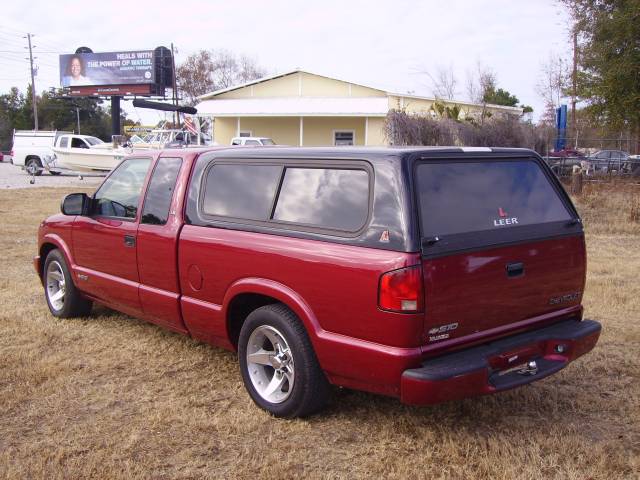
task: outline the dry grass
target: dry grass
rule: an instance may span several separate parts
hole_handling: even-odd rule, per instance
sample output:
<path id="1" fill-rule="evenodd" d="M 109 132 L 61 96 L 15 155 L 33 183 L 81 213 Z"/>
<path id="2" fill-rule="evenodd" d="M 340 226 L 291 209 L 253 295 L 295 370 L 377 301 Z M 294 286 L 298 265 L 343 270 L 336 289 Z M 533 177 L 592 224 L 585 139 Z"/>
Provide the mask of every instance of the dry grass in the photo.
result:
<path id="1" fill-rule="evenodd" d="M 515 391 L 428 408 L 406 408 L 393 399 L 346 391 L 337 392 L 328 410 L 312 419 L 288 421 L 274 419 L 256 408 L 245 394 L 234 355 L 105 309 L 95 309 L 92 318 L 60 321 L 50 316 L 30 260 L 36 249 L 36 226 L 45 215 L 57 211 L 64 189 L 0 191 L 1 256 L 0 299 L 0 478 L 293 478 L 387 477 L 391 478 L 530 479 L 548 478 L 579 479 L 640 478 L 640 223 L 632 220 L 633 204 L 627 191 L 589 186 L 578 203 L 588 230 L 589 272 L 585 302 L 588 316 L 602 322 L 605 330 L 595 351 L 553 377 Z"/>

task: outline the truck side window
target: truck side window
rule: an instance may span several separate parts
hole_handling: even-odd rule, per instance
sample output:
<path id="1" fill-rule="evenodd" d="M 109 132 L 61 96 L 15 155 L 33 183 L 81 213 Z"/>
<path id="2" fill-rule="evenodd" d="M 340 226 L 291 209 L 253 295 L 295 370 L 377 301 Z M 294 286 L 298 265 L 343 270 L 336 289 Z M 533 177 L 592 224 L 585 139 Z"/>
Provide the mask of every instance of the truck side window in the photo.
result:
<path id="1" fill-rule="evenodd" d="M 60 140 L 60 145 L 59 143 L 60 148 L 67 148 L 68 146 L 68 142 L 69 138 L 65 136 L 63 136 Z"/>
<path id="2" fill-rule="evenodd" d="M 369 205 L 369 177 L 367 171 L 361 170 L 310 168 L 293 168 L 287 167 L 273 218 L 275 220 L 353 232 L 358 230 L 364 225 L 367 218 Z"/>
<path id="3" fill-rule="evenodd" d="M 72 138 L 72 142 L 71 147 L 74 148 L 89 148 L 85 141 L 79 138 Z"/>
<path id="4" fill-rule="evenodd" d="M 94 196 L 93 214 L 99 216 L 103 216 L 136 219 L 137 211 L 142 188 L 151 160 L 147 158 L 143 159 L 129 159 L 122 162 L 112 173 L 106 180 Z"/>
<path id="5" fill-rule="evenodd" d="M 205 215 L 232 217 L 236 218 L 266 221 L 269 217 L 272 202 L 275 194 L 283 167 L 272 165 L 216 164 L 207 172 L 202 208 Z"/>
<path id="6" fill-rule="evenodd" d="M 176 182 L 182 163 L 182 159 L 178 158 L 160 158 L 155 167 L 147 189 L 146 197 L 141 218 L 141 223 L 147 224 L 162 225 L 166 224 Z"/>

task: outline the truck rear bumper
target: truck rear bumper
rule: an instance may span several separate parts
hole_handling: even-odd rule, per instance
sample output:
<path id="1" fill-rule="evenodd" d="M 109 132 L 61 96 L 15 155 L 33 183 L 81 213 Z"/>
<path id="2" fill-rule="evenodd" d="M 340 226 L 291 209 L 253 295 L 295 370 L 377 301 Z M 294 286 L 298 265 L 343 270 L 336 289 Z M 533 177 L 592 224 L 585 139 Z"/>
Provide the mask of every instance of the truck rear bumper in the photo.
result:
<path id="1" fill-rule="evenodd" d="M 465 350 L 424 361 L 421 367 L 405 370 L 401 379 L 401 401 L 407 404 L 426 405 L 502 391 L 532 382 L 546 377 L 562 369 L 569 363 L 592 349 L 598 340 L 602 326 L 597 322 L 590 320 L 577 321 L 569 320 L 544 328 L 516 335 Z"/>

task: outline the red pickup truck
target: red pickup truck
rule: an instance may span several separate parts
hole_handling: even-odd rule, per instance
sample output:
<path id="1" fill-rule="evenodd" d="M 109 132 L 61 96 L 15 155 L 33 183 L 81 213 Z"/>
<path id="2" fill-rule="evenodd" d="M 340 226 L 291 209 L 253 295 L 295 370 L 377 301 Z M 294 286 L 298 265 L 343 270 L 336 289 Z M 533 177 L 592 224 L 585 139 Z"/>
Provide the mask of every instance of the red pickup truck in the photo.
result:
<path id="1" fill-rule="evenodd" d="M 35 263 L 51 313 L 58 317 L 89 315 L 93 301 L 226 349 L 237 350 L 243 382 L 255 403 L 278 417 L 304 416 L 319 410 L 328 399 L 330 384 L 398 397 L 404 403 L 422 405 L 507 390 L 551 375 L 593 348 L 600 334 L 600 323 L 583 319 L 582 299 L 586 269 L 584 233 L 577 211 L 551 171 L 538 155 L 529 150 L 477 148 L 230 148 L 176 149 L 136 154 L 122 161 L 91 197 L 73 193 L 64 199 L 61 213 L 42 221 Z"/>

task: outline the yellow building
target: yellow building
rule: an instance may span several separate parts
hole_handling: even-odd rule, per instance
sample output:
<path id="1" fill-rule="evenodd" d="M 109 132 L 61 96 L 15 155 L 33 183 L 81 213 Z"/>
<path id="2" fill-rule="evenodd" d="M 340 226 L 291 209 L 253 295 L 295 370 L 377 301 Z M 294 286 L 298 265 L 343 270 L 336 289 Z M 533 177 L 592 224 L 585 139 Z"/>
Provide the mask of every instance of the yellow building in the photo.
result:
<path id="1" fill-rule="evenodd" d="M 199 97 L 198 116 L 212 119 L 214 141 L 221 145 L 230 144 L 233 137 L 242 136 L 271 137 L 277 144 L 307 146 L 350 145 L 380 146 L 389 144 L 384 131 L 385 117 L 390 109 L 403 110 L 408 113 L 436 115 L 432 107 L 436 100 L 432 98 L 396 93 L 298 70 L 259 79 L 240 85 L 212 92 Z M 478 115 L 483 109 L 493 114 L 522 115 L 522 108 L 491 105 L 479 105 L 466 102 L 437 100 L 446 105 L 458 105 L 461 109 L 461 117 Z"/>

